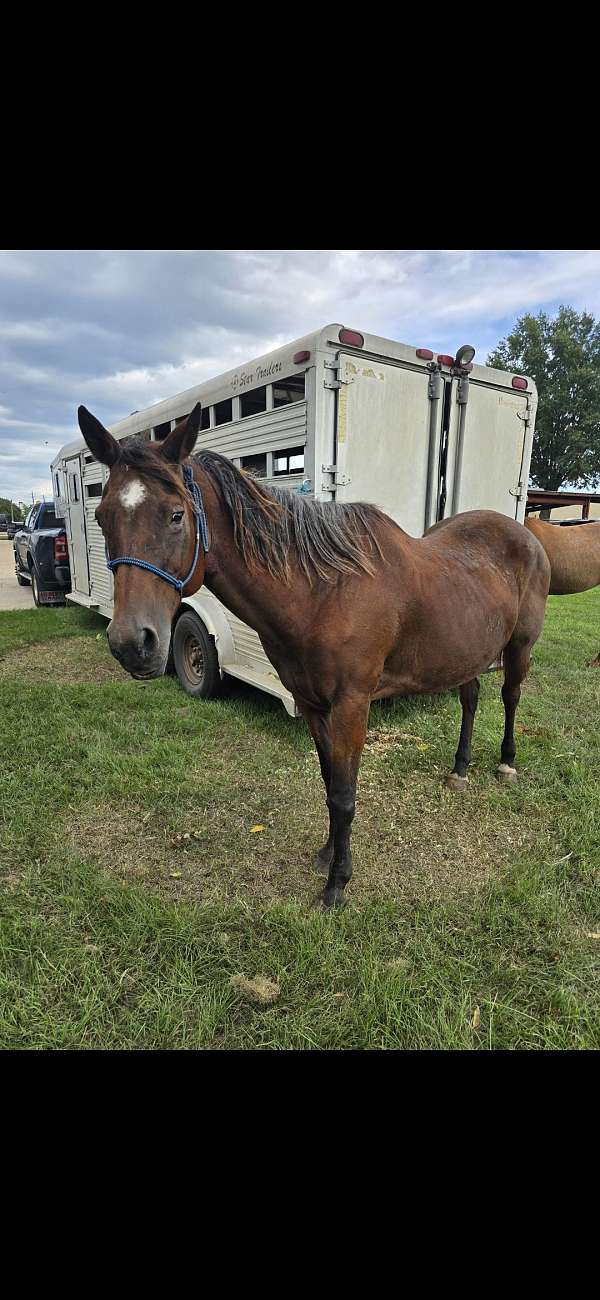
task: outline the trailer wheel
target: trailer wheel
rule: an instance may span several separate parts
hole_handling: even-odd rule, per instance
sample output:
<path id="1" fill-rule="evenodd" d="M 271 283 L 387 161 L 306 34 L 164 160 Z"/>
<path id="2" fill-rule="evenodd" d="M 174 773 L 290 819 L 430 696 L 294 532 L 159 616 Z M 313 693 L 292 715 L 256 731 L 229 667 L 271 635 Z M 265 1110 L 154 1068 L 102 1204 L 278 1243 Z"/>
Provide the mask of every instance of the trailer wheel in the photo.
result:
<path id="1" fill-rule="evenodd" d="M 174 666 L 180 683 L 185 691 L 192 696 L 206 699 L 215 698 L 221 693 L 221 680 L 216 649 L 213 641 L 199 617 L 191 610 L 181 615 L 176 625 L 172 641 Z"/>

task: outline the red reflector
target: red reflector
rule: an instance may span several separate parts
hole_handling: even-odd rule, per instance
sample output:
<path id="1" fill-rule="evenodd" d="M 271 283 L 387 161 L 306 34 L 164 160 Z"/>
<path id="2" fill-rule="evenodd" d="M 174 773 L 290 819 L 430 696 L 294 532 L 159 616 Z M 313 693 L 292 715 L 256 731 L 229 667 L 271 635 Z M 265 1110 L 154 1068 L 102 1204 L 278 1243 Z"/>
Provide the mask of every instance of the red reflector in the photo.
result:
<path id="1" fill-rule="evenodd" d="M 358 332 L 342 328 L 339 332 L 339 341 L 356 347 L 362 348 L 364 345 L 364 337 Z"/>
<path id="2" fill-rule="evenodd" d="M 528 386 L 527 380 L 523 378 L 517 377 L 513 377 L 512 382 L 513 388 L 522 390 L 526 390 Z"/>
<path id="3" fill-rule="evenodd" d="M 430 349 L 423 348 L 416 349 L 416 354 L 418 358 L 429 360 L 433 360 L 433 353 Z"/>
<path id="4" fill-rule="evenodd" d="M 448 366 L 454 366 L 454 359 L 452 356 L 445 354 L 439 354 L 437 357 L 437 361 L 441 364 Z"/>
<path id="5" fill-rule="evenodd" d="M 311 355 L 310 351 L 303 350 L 296 353 L 293 357 L 293 363 L 298 364 L 309 360 Z"/>

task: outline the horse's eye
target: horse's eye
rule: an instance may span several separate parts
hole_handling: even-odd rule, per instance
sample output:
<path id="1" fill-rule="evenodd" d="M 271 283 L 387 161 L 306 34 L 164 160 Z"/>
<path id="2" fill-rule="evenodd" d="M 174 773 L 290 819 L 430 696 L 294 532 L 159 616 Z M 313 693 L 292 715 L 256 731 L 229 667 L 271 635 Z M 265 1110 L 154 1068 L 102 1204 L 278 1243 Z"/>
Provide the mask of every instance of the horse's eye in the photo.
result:
<path id="1" fill-rule="evenodd" d="M 183 511 L 177 511 L 172 514 L 171 521 L 177 523 L 181 521 L 185 512 Z"/>

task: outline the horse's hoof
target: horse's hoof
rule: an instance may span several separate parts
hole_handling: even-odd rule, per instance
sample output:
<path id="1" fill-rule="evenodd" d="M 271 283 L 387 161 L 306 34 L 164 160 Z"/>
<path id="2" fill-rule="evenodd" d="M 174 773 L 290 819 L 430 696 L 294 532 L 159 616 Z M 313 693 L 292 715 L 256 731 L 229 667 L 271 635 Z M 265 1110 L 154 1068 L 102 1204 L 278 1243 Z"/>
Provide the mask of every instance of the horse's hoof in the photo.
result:
<path id="1" fill-rule="evenodd" d="M 326 843 L 316 856 L 314 863 L 314 868 L 318 871 L 322 873 L 328 874 L 333 858 L 333 846 L 329 847 Z"/>
<path id="2" fill-rule="evenodd" d="M 329 889 L 327 887 L 317 896 L 312 905 L 312 910 L 327 911 L 333 908 L 340 908 L 346 906 L 347 901 L 344 894 L 343 890 L 335 888 Z"/>
<path id="3" fill-rule="evenodd" d="M 448 774 L 445 780 L 445 784 L 447 788 L 456 792 L 460 792 L 464 791 L 467 785 L 467 776 L 461 776 L 457 773 L 453 772 Z"/>
<path id="4" fill-rule="evenodd" d="M 510 783 L 517 780 L 517 772 L 515 768 L 505 764 L 500 764 L 496 772 L 496 777 L 500 783 Z"/>

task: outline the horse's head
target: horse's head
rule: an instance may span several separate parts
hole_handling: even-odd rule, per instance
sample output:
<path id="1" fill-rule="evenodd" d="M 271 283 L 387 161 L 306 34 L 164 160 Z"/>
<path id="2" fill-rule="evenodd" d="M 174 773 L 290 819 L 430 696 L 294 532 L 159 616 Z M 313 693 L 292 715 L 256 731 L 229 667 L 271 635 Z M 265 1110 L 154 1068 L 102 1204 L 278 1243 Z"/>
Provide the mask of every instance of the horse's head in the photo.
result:
<path id="1" fill-rule="evenodd" d="M 83 405 L 78 410 L 79 427 L 92 454 L 111 471 L 96 512 L 111 561 L 128 556 L 163 571 L 164 577 L 136 565 L 120 562 L 114 569 L 114 613 L 107 634 L 112 653 L 136 679 L 162 676 L 167 662 L 174 614 L 181 600 L 182 591 L 168 581 L 168 576 L 180 581 L 190 575 L 184 589 L 187 596 L 198 590 L 204 580 L 205 556 L 201 540 L 195 568 L 191 574 L 196 548 L 196 517 L 193 498 L 184 485 L 182 463 L 193 449 L 200 423 L 201 408 L 199 403 L 186 421 L 174 428 L 162 443 L 149 443 L 139 440 L 123 447 Z"/>

